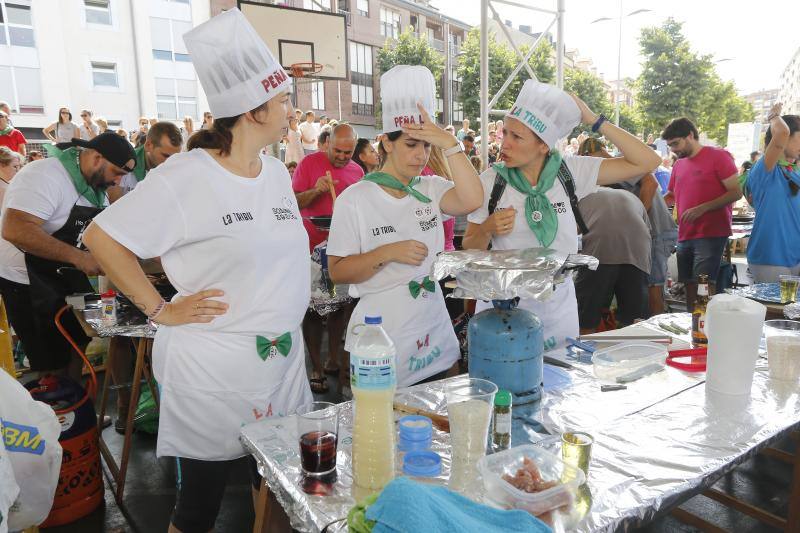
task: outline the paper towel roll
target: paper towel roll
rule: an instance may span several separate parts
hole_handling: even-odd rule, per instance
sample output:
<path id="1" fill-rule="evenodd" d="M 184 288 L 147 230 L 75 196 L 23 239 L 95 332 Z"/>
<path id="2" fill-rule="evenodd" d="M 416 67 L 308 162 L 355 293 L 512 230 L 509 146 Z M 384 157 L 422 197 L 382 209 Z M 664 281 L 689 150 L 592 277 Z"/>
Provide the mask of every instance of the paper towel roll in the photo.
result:
<path id="1" fill-rule="evenodd" d="M 766 307 L 758 302 L 742 297 L 725 294 L 718 294 L 713 297 L 707 307 L 705 326 L 708 343 L 706 389 L 715 392 L 733 395 L 750 394 L 751 385 L 766 313 Z"/>

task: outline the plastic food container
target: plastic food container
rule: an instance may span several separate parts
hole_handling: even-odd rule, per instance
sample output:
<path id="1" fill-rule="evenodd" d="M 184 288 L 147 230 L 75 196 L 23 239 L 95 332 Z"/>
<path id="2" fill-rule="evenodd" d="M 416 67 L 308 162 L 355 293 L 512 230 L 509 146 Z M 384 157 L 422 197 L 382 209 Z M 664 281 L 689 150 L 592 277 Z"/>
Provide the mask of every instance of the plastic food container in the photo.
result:
<path id="1" fill-rule="evenodd" d="M 635 342 L 616 345 L 608 348 L 596 350 L 592 358 L 595 377 L 600 379 L 613 381 L 620 377 L 629 375 L 650 365 L 660 365 L 664 367 L 668 352 L 666 345 L 644 342 Z"/>
<path id="2" fill-rule="evenodd" d="M 565 463 L 555 455 L 533 444 L 513 448 L 491 455 L 483 457 L 478 463 L 478 469 L 481 474 L 488 499 L 505 508 L 522 509 L 534 515 L 538 515 L 573 502 L 577 491 L 585 481 L 585 473 L 579 469 Z M 501 477 L 505 474 L 514 476 L 523 465 L 523 461 L 526 457 L 534 461 L 545 481 L 561 481 L 555 487 L 536 493 L 530 493 L 519 490 Z"/>
<path id="3" fill-rule="evenodd" d="M 416 478 L 432 478 L 438 476 L 441 472 L 441 458 L 437 453 L 430 451 L 412 451 L 405 454 L 403 460 L 403 466 L 402 470 L 404 475 Z"/>

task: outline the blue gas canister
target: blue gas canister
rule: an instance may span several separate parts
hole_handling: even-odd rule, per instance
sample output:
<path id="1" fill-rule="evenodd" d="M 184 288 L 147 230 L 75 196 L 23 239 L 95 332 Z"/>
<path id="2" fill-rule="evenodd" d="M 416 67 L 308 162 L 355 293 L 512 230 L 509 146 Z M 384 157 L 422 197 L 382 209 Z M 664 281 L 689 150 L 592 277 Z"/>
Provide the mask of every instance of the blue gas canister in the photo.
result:
<path id="1" fill-rule="evenodd" d="M 468 330 L 469 362 L 469 376 L 488 380 L 496 384 L 499 388 L 511 391 L 514 405 L 527 404 L 541 399 L 543 387 L 543 326 L 541 320 L 534 314 L 526 310 L 516 308 L 516 300 L 494 300 L 494 309 L 489 309 L 477 314 L 469 321 Z"/>

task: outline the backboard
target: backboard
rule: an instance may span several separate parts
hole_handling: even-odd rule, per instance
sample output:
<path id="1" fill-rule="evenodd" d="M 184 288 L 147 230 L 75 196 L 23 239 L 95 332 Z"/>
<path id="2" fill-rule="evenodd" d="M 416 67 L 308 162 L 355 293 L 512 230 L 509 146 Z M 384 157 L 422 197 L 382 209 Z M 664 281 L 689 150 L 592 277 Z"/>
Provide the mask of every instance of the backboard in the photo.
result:
<path id="1" fill-rule="evenodd" d="M 312 75 L 314 79 L 348 80 L 349 76 L 348 60 L 349 56 L 348 50 L 345 15 L 281 6 L 239 0 L 238 7 L 265 42 L 284 68 L 289 71 L 292 64 L 301 63 L 318 63 L 322 65 L 321 72 Z"/>

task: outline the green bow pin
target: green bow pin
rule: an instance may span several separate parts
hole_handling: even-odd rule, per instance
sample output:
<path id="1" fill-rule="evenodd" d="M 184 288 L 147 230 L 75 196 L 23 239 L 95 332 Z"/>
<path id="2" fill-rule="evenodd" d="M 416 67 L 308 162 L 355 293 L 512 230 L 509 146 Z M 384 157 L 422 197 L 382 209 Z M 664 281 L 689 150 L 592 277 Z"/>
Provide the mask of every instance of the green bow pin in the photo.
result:
<path id="1" fill-rule="evenodd" d="M 287 332 L 274 339 L 270 339 L 262 336 L 257 336 L 257 347 L 258 355 L 265 361 L 269 358 L 272 347 L 275 347 L 277 352 L 286 357 L 292 349 L 292 338 L 290 332 Z"/>
<path id="2" fill-rule="evenodd" d="M 420 294 L 423 288 L 428 292 L 435 293 L 436 283 L 427 276 L 420 282 L 411 280 L 408 285 L 412 297 L 416 299 Z"/>

